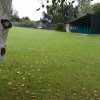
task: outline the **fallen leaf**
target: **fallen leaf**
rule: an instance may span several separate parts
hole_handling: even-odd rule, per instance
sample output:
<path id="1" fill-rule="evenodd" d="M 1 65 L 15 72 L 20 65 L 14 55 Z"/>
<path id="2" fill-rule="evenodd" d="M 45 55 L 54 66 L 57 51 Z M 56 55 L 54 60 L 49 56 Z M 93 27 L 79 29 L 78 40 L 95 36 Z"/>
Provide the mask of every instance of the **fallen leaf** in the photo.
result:
<path id="1" fill-rule="evenodd" d="M 29 91 L 27 90 L 24 92 L 27 94 L 29 94 Z"/>
<path id="2" fill-rule="evenodd" d="M 31 96 L 31 97 L 33 100 L 36 99 L 36 96 Z"/>
<path id="3" fill-rule="evenodd" d="M 8 85 L 12 85 L 12 82 L 8 82 Z"/>
<path id="4" fill-rule="evenodd" d="M 51 89 L 48 89 L 48 92 L 51 92 Z"/>

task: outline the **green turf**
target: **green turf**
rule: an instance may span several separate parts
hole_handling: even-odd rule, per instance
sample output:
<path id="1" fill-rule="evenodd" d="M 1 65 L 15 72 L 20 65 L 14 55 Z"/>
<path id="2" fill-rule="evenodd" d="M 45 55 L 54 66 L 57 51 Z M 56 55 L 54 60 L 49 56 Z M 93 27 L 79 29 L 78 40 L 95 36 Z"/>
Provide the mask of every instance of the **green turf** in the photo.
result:
<path id="1" fill-rule="evenodd" d="M 7 41 L 7 52 L 3 63 L 0 68 L 0 100 L 100 100 L 100 35 L 88 35 L 86 36 L 78 34 L 71 34 L 63 32 L 52 31 L 48 30 L 40 30 L 24 28 L 14 27 L 10 30 Z"/>

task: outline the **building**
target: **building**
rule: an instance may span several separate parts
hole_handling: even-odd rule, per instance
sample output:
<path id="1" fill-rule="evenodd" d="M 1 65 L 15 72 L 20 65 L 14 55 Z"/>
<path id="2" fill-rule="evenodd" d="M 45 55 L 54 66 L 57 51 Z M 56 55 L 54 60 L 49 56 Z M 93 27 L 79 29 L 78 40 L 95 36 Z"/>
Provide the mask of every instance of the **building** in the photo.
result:
<path id="1" fill-rule="evenodd" d="M 82 33 L 85 34 L 100 34 L 100 16 L 96 15 L 88 14 L 85 15 L 79 18 L 66 23 L 66 32 Z"/>

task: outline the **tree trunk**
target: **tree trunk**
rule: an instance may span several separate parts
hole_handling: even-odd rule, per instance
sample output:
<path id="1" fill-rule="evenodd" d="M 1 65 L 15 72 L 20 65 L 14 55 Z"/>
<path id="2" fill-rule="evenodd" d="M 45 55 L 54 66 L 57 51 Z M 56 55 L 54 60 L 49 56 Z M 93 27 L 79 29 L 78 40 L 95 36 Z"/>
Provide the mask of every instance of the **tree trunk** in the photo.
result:
<path id="1" fill-rule="evenodd" d="M 1 64 L 3 57 L 4 59 L 4 55 L 6 51 L 6 42 L 7 36 L 9 29 L 9 28 L 13 27 L 12 26 L 9 20 L 11 12 L 11 6 L 12 0 L 0 0 L 0 62 Z"/>

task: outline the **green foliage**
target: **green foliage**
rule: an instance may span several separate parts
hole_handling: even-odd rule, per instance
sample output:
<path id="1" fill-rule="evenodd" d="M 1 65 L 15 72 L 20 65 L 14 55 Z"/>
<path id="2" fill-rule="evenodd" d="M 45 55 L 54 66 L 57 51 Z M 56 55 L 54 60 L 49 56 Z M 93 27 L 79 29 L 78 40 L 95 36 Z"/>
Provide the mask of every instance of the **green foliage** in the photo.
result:
<path id="1" fill-rule="evenodd" d="M 79 14 L 80 16 L 87 13 L 98 15 L 100 15 L 100 3 L 96 3 L 92 5 L 87 5 L 83 6 L 79 12 Z"/>
<path id="2" fill-rule="evenodd" d="M 51 7 L 50 5 L 47 9 L 47 13 L 43 13 L 43 20 L 42 18 L 43 21 L 48 23 L 49 22 L 56 24 L 59 23 L 66 23 L 64 22 L 72 20 L 77 17 L 74 15 L 76 14 L 75 9 L 74 10 L 73 5 L 63 5 L 61 8 L 60 5 L 55 5 L 58 7 L 55 9 L 53 9 L 53 12 L 55 13 L 51 14 L 52 5 Z"/>
<path id="3" fill-rule="evenodd" d="M 34 27 L 34 23 L 29 19 L 30 18 L 26 16 L 26 17 L 19 18 L 18 13 L 16 10 L 12 9 L 13 11 L 12 10 L 11 20 L 14 26 L 27 27 Z"/>
<path id="4" fill-rule="evenodd" d="M 100 3 L 95 3 L 97 4 L 91 5 L 91 13 L 93 14 L 100 15 Z"/>
<path id="5" fill-rule="evenodd" d="M 74 0 L 69 1 L 67 0 L 52 0 L 52 7 L 54 7 L 59 4 L 60 6 L 60 7 L 64 5 L 65 3 L 68 4 L 68 2 L 70 6 L 71 5 L 76 1 Z M 57 8 L 57 7 L 56 6 L 56 8 Z"/>
<path id="6" fill-rule="evenodd" d="M 13 8 L 12 9 L 12 13 L 11 18 L 10 16 L 11 21 L 20 22 L 24 22 L 29 23 L 30 22 L 30 18 L 27 16 L 20 18 L 18 14 L 18 11 Z"/>
<path id="7" fill-rule="evenodd" d="M 17 11 L 13 9 L 12 10 L 12 14 L 10 18 L 12 22 L 13 21 L 20 22 L 20 17 L 19 19 L 18 11 Z"/>
<path id="8" fill-rule="evenodd" d="M 80 17 L 90 12 L 90 10 L 91 4 L 90 6 L 91 0 L 80 0 L 79 3 L 78 7 L 79 5 L 79 17 Z"/>
<path id="9" fill-rule="evenodd" d="M 23 17 L 19 20 L 22 22 L 26 22 L 27 23 L 31 22 L 29 17 L 25 16 L 27 17 Z"/>
<path id="10" fill-rule="evenodd" d="M 13 14 L 10 18 L 12 22 L 13 21 L 20 22 L 20 18 L 18 16 L 14 15 Z"/>
<path id="11" fill-rule="evenodd" d="M 56 26 L 56 30 L 59 31 L 64 31 L 64 23 L 57 23 Z"/>
<path id="12" fill-rule="evenodd" d="M 56 5 L 56 7 L 57 8 L 53 9 L 53 15 L 51 12 L 52 6 L 48 6 L 47 11 L 47 13 L 43 12 L 43 19 L 42 17 L 41 22 L 45 24 L 45 25 L 48 24 L 55 24 L 56 28 L 56 30 L 63 31 L 64 31 L 64 25 L 62 24 L 64 24 L 68 21 L 75 19 L 77 16 L 76 15 L 76 11 L 74 7 L 72 6 L 74 5 L 70 5 L 64 4 L 63 6 L 62 4 L 62 8 L 60 5 Z"/>
<path id="13" fill-rule="evenodd" d="M 51 23 L 52 17 L 50 13 L 49 12 L 47 13 L 43 12 L 43 18 L 41 18 L 41 22 L 45 24 L 47 23 Z"/>
<path id="14" fill-rule="evenodd" d="M 55 9 L 57 9 L 58 6 L 58 4 L 61 8 L 64 4 L 73 5 L 73 3 L 77 0 L 70 0 L 72 1 L 64 0 L 52 0 L 52 4 L 50 9 L 50 13 L 53 14 Z M 42 0 L 40 1 L 42 1 L 41 6 L 41 7 L 40 8 L 36 9 L 36 11 L 39 11 L 41 8 L 42 7 L 43 8 L 47 7 L 45 8 L 49 7 L 47 6 L 51 4 L 49 4 L 50 2 L 49 1 L 51 0 L 46 0 L 46 4 L 42 2 L 44 1 Z M 39 0 L 37 0 L 39 1 L 41 0 Z M 68 1 L 68 2 L 67 3 L 67 1 Z"/>

